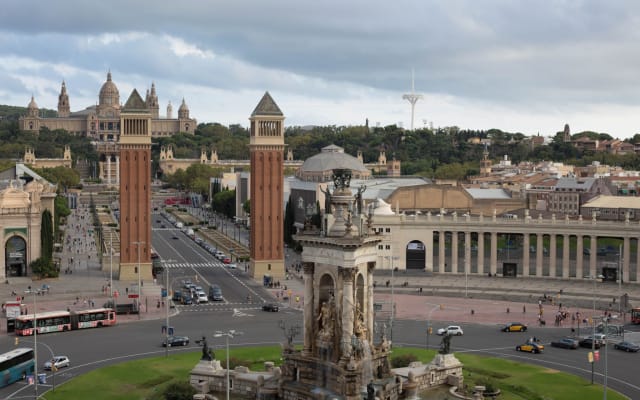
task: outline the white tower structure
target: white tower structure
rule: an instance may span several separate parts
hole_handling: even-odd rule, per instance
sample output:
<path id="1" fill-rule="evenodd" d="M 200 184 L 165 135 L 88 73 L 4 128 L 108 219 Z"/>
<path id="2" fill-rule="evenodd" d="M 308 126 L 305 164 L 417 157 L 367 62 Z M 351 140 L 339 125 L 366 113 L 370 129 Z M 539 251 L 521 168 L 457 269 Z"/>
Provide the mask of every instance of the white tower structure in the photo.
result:
<path id="1" fill-rule="evenodd" d="M 414 128 L 414 113 L 415 105 L 417 101 L 423 98 L 423 95 L 415 93 L 414 84 L 414 72 L 412 68 L 412 70 L 411 93 L 405 94 L 401 97 L 405 100 L 408 100 L 411 105 L 411 120 L 410 129 L 413 130 Z"/>

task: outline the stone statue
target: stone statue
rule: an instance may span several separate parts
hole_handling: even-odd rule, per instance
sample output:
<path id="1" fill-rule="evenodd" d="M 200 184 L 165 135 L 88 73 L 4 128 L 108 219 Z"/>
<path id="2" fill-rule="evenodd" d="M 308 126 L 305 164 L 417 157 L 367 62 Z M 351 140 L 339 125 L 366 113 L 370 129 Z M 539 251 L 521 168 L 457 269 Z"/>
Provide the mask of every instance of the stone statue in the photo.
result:
<path id="1" fill-rule="evenodd" d="M 361 338 L 362 337 L 366 335 L 367 329 L 365 325 L 364 316 L 362 309 L 359 303 L 356 303 L 355 317 L 354 322 L 354 332 L 356 336 Z"/>
<path id="2" fill-rule="evenodd" d="M 320 190 L 323 194 L 324 192 L 325 197 L 324 204 L 325 214 L 331 214 L 331 192 L 328 185 L 324 191 L 321 186 Z"/>
<path id="3" fill-rule="evenodd" d="M 202 355 L 201 360 L 207 361 L 211 361 L 215 358 L 215 354 L 214 353 L 208 346 L 207 341 L 205 336 L 203 336 L 201 340 L 195 342 L 202 345 Z"/>
<path id="4" fill-rule="evenodd" d="M 351 171 L 347 169 L 333 169 L 333 177 L 334 185 L 336 190 L 350 188 Z"/>
<path id="5" fill-rule="evenodd" d="M 375 388 L 372 380 L 367 385 L 367 400 L 375 400 Z"/>
<path id="6" fill-rule="evenodd" d="M 325 300 L 322 304 L 318 318 L 319 324 L 318 336 L 322 339 L 326 339 L 330 338 L 333 334 L 333 312 L 330 305 Z"/>
<path id="7" fill-rule="evenodd" d="M 356 196 L 355 195 L 356 201 L 356 211 L 357 215 L 361 215 L 363 210 L 363 194 L 366 190 L 367 189 L 366 185 L 363 185 L 358 188 Z"/>
<path id="8" fill-rule="evenodd" d="M 441 343 L 439 351 L 440 354 L 450 354 L 450 344 L 452 335 L 451 335 L 447 333 L 443 336 Z"/>

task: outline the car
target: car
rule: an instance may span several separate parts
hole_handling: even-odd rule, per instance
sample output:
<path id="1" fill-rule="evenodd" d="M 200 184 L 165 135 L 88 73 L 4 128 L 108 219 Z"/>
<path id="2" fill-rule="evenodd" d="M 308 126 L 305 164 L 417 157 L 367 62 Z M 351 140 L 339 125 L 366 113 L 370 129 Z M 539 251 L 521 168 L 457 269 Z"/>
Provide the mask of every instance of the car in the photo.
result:
<path id="1" fill-rule="evenodd" d="M 593 338 L 589 337 L 587 337 L 580 340 L 579 341 L 579 346 L 581 347 L 593 349 L 598 349 L 602 346 L 598 340 L 595 340 L 595 345 Z"/>
<path id="2" fill-rule="evenodd" d="M 163 222 L 161 225 L 161 228 L 166 228 L 166 226 Z"/>
<path id="3" fill-rule="evenodd" d="M 640 350 L 640 346 L 634 343 L 626 341 L 624 341 L 614 344 L 614 348 L 618 350 L 629 352 L 637 352 Z"/>
<path id="4" fill-rule="evenodd" d="M 190 288 L 192 284 L 191 280 L 190 280 L 186 279 L 188 280 L 184 280 L 182 281 L 184 288 L 190 289 L 188 288 Z"/>
<path id="5" fill-rule="evenodd" d="M 203 303 L 208 303 L 208 296 L 202 291 L 196 293 L 196 301 L 198 304 Z"/>
<path id="6" fill-rule="evenodd" d="M 176 240 L 180 238 L 178 236 L 175 232 L 172 236 L 172 239 Z"/>
<path id="7" fill-rule="evenodd" d="M 606 335 L 601 333 L 597 333 L 594 335 L 590 335 L 585 338 L 594 339 L 595 337 L 596 343 L 600 346 L 605 346 L 606 344 Z"/>
<path id="8" fill-rule="evenodd" d="M 512 322 L 503 327 L 502 330 L 504 332 L 523 332 L 527 331 L 527 325 L 517 322 Z"/>
<path id="9" fill-rule="evenodd" d="M 463 331 L 460 326 L 449 326 L 445 328 L 441 328 L 437 330 L 437 334 L 441 336 L 446 334 L 458 336 L 462 336 L 463 335 Z"/>
<path id="10" fill-rule="evenodd" d="M 184 292 L 182 297 L 181 302 L 183 305 L 189 305 L 193 304 L 193 299 L 189 293 L 188 292 Z"/>
<path id="11" fill-rule="evenodd" d="M 160 219 L 156 219 L 156 223 L 161 223 L 161 220 Z"/>
<path id="12" fill-rule="evenodd" d="M 279 307 L 278 304 L 274 303 L 266 303 L 262 305 L 262 310 L 264 311 L 273 312 L 277 312 L 279 311 Z"/>
<path id="13" fill-rule="evenodd" d="M 222 259 L 222 262 L 225 264 L 229 264 L 231 263 L 231 259 L 228 257 L 226 257 Z"/>
<path id="14" fill-rule="evenodd" d="M 228 267 L 226 268 L 232 269 L 236 269 L 237 267 L 238 266 L 234 263 L 230 263 L 226 265 Z"/>
<path id="15" fill-rule="evenodd" d="M 54 356 L 52 359 L 44 363 L 44 366 L 43 366 L 45 370 L 52 370 L 53 366 L 56 369 L 61 369 L 59 368 L 69 367 L 70 363 L 69 357 L 65 356 Z"/>
<path id="16" fill-rule="evenodd" d="M 579 345 L 579 344 L 578 340 L 571 338 L 560 338 L 562 339 L 555 340 L 551 342 L 551 346 L 554 347 L 569 349 L 577 349 Z"/>
<path id="17" fill-rule="evenodd" d="M 188 346 L 189 344 L 189 338 L 186 336 L 169 336 L 168 338 L 163 341 L 162 346 L 165 347 L 184 346 Z"/>
<path id="18" fill-rule="evenodd" d="M 541 343 L 530 340 L 529 340 L 523 344 L 516 346 L 516 351 L 523 351 L 537 354 L 543 352 L 545 346 L 541 344 Z"/>
<path id="19" fill-rule="evenodd" d="M 212 285 L 209 289 L 209 298 L 213 301 L 223 301 L 222 291 L 221 291 L 220 287 L 216 285 Z"/>

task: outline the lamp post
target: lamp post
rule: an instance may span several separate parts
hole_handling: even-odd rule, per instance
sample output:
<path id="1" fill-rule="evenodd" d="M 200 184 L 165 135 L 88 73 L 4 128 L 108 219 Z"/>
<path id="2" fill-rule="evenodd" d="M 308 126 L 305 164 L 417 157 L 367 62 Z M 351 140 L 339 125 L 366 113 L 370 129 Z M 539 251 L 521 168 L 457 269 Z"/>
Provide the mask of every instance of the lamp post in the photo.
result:
<path id="1" fill-rule="evenodd" d="M 391 307 L 390 330 L 390 340 L 393 344 L 393 329 L 395 314 L 395 309 L 394 286 L 394 268 L 393 261 L 396 257 L 389 256 L 385 256 L 389 261 L 391 269 Z"/>
<path id="2" fill-rule="evenodd" d="M 442 304 L 437 304 L 439 305 L 436 305 L 429 311 L 427 319 L 427 339 L 426 344 L 427 350 L 429 347 L 429 337 L 431 333 L 432 329 L 430 323 L 431 316 L 433 312 L 444 307 L 443 306 Z"/>
<path id="3" fill-rule="evenodd" d="M 110 296 L 112 299 L 113 295 L 113 245 L 112 241 L 113 231 L 110 231 L 110 286 L 109 284 L 110 290 Z"/>
<path id="4" fill-rule="evenodd" d="M 229 359 L 229 338 L 233 338 L 236 336 L 241 335 L 244 333 L 233 330 L 230 330 L 225 332 L 221 331 L 217 331 L 213 336 L 217 338 L 225 336 L 226 340 L 226 367 L 227 371 L 226 388 L 226 400 L 229 400 L 230 394 L 230 382 Z"/>
<path id="5" fill-rule="evenodd" d="M 165 351 L 165 357 L 168 357 L 169 341 L 168 342 L 169 334 L 169 314 L 170 302 L 171 300 L 169 296 L 169 270 L 164 263 L 175 260 L 160 260 L 163 266 L 165 271 L 166 299 L 165 303 L 166 317 L 166 321 L 165 338 L 166 342 Z"/>
<path id="6" fill-rule="evenodd" d="M 38 375 L 37 371 L 38 367 L 37 346 L 37 317 L 36 313 L 37 309 L 37 301 L 36 294 L 34 290 L 29 289 L 29 290 L 24 292 L 33 294 L 34 309 L 33 312 L 33 320 L 34 342 L 34 360 L 35 364 L 34 371 L 34 385 L 35 399 L 37 400 L 39 396 L 38 395 Z"/>
<path id="7" fill-rule="evenodd" d="M 617 275 L 618 283 L 618 315 L 622 314 L 621 288 L 622 278 L 623 280 L 622 273 L 622 245 L 619 245 L 618 260 L 618 271 Z M 623 322 L 624 324 L 624 320 L 623 318 Z"/>
<path id="8" fill-rule="evenodd" d="M 143 241 L 136 241 L 131 243 L 137 245 L 138 261 L 137 265 L 138 285 L 138 290 L 137 307 L 139 319 L 141 319 L 140 302 L 141 290 L 141 286 L 140 253 L 140 249 L 141 245 L 143 245 L 146 243 Z"/>

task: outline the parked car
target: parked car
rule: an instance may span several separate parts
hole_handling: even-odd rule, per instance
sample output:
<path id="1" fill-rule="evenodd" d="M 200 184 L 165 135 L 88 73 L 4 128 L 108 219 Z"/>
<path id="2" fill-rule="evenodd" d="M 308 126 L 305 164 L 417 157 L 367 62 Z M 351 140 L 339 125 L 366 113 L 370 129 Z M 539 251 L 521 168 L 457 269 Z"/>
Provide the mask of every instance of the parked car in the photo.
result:
<path id="1" fill-rule="evenodd" d="M 262 310 L 264 311 L 273 312 L 277 312 L 279 311 L 279 307 L 277 304 L 273 303 L 266 303 L 262 305 Z"/>
<path id="2" fill-rule="evenodd" d="M 537 354 L 543 352 L 545 346 L 540 343 L 528 340 L 528 341 L 521 345 L 516 346 L 516 350 L 519 351 L 523 351 Z"/>
<path id="3" fill-rule="evenodd" d="M 222 259 L 222 262 L 225 264 L 229 264 L 231 263 L 231 259 L 228 257 L 226 257 Z"/>
<path id="4" fill-rule="evenodd" d="M 226 268 L 232 269 L 236 269 L 237 267 L 238 266 L 234 263 L 230 263 L 226 265 L 228 267 Z"/>
<path id="5" fill-rule="evenodd" d="M 189 338 L 186 336 L 169 336 L 168 338 L 163 341 L 162 345 L 163 347 L 184 346 L 188 346 L 189 344 Z"/>
<path id="6" fill-rule="evenodd" d="M 640 350 L 640 346 L 634 343 L 626 341 L 625 341 L 614 344 L 614 348 L 618 350 L 629 352 L 637 352 Z"/>
<path id="7" fill-rule="evenodd" d="M 183 305 L 189 305 L 193 304 L 193 300 L 190 294 L 188 293 L 183 293 L 182 299 L 181 301 Z"/>
<path id="8" fill-rule="evenodd" d="M 55 356 L 50 360 L 44 363 L 44 366 L 43 366 L 45 370 L 51 370 L 54 365 L 56 369 L 64 368 L 65 367 L 69 367 L 70 363 L 69 357 L 65 356 Z"/>
<path id="9" fill-rule="evenodd" d="M 458 336 L 462 336 L 463 335 L 463 331 L 460 326 L 449 326 L 445 328 L 441 328 L 437 330 L 437 334 L 441 336 L 446 334 Z"/>
<path id="10" fill-rule="evenodd" d="M 577 349 L 579 344 L 578 345 L 578 340 L 571 338 L 560 338 L 562 339 L 555 340 L 551 342 L 551 346 L 554 347 L 569 349 Z"/>
<path id="11" fill-rule="evenodd" d="M 525 324 L 517 322 L 512 322 L 503 327 L 502 330 L 504 332 L 523 332 L 527 331 L 527 327 Z"/>

